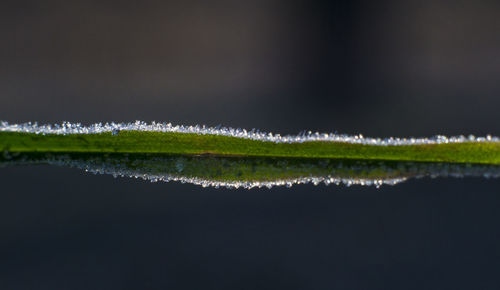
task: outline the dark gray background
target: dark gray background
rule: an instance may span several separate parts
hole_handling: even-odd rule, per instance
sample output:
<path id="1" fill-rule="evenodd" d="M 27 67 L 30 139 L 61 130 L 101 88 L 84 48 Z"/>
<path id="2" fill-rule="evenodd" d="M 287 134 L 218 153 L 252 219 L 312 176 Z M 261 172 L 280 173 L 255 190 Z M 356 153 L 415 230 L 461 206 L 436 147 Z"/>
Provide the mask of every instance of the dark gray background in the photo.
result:
<path id="1" fill-rule="evenodd" d="M 43 122 L 152 121 L 254 128 L 280 133 L 296 133 L 302 130 L 332 131 L 378 137 L 471 134 L 499 136 L 498 111 L 500 104 L 500 1 L 313 1 L 257 0 L 253 1 L 6 1 L 0 2 L 0 119 L 12 122 L 36 121 Z M 164 288 L 253 289 L 257 288 L 310 289 L 499 289 L 500 251 L 500 180 L 467 179 L 417 180 L 393 187 L 376 188 L 319 186 L 250 190 L 203 189 L 195 186 L 171 183 L 150 184 L 142 181 L 90 175 L 76 170 L 47 167 L 0 168 L 0 289 L 139 289 Z"/>

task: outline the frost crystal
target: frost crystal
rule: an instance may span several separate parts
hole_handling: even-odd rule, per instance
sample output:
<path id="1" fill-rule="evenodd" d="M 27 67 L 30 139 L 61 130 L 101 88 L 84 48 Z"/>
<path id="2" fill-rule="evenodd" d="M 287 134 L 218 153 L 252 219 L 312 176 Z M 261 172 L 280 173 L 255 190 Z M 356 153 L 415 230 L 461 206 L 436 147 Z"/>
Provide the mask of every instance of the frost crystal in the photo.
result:
<path id="1" fill-rule="evenodd" d="M 174 125 L 170 123 L 161 123 L 153 122 L 149 123 L 138 121 L 131 123 L 98 123 L 88 126 L 84 126 L 79 123 L 62 122 L 62 124 L 48 125 L 39 125 L 36 123 L 10 124 L 4 121 L 0 121 L 0 132 L 18 132 L 42 134 L 92 134 L 110 132 L 114 135 L 118 135 L 120 131 L 138 131 L 161 132 L 169 132 L 208 135 L 220 135 L 262 141 L 266 141 L 278 143 L 299 143 L 313 141 L 324 141 L 357 144 L 386 146 L 389 145 L 409 145 L 432 144 L 473 142 L 500 142 L 500 138 L 489 135 L 482 137 L 477 137 L 473 135 L 448 137 L 440 135 L 429 138 L 399 138 L 395 137 L 383 138 L 372 138 L 361 135 L 348 135 L 331 133 L 305 132 L 295 135 L 291 135 L 281 136 L 280 134 L 266 133 L 255 129 L 249 130 L 223 127 L 219 126 L 215 127 Z"/>

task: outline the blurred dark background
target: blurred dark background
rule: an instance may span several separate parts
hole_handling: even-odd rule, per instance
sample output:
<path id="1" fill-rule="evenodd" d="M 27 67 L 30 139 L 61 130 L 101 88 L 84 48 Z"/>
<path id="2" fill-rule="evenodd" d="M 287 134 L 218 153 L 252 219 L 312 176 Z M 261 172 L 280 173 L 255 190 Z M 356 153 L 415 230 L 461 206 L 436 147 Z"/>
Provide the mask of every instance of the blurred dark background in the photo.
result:
<path id="1" fill-rule="evenodd" d="M 500 104 L 500 1 L 386 1 L 187 1 L 1 1 L 0 8 L 0 119 L 12 122 L 38 121 L 42 123 L 66 121 L 89 123 L 104 121 L 168 121 L 177 124 L 205 124 L 260 129 L 280 133 L 296 133 L 302 130 L 346 133 L 380 137 L 471 134 L 499 136 L 498 111 Z M 0 168 L 0 289 L 137 289 L 168 288 L 249 289 L 261 288 L 306 289 L 500 289 L 500 226 L 500 181 L 475 179 L 420 180 L 383 188 L 304 186 L 266 190 L 218 190 L 173 183 L 152 184 L 141 181 L 89 175 L 75 170 L 47 167 Z"/>

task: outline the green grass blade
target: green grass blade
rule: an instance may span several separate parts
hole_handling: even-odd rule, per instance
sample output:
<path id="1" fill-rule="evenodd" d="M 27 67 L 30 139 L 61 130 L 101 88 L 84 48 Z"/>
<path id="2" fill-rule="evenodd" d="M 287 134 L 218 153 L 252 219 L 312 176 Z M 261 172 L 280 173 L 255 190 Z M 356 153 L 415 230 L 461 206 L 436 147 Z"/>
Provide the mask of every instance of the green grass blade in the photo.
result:
<path id="1" fill-rule="evenodd" d="M 313 158 L 334 158 L 368 160 L 416 161 L 427 162 L 469 163 L 488 164 L 500 164 L 500 142 L 493 141 L 432 144 L 402 145 L 373 145 L 326 141 L 313 141 L 298 143 L 280 143 L 217 135 L 202 135 L 185 133 L 161 132 L 121 131 L 117 136 L 109 132 L 94 134 L 71 134 L 65 135 L 10 132 L 0 132 L 0 150 L 11 152 L 47 152 L 132 153 L 154 153 L 198 155 L 209 154 L 229 156 L 280 157 Z"/>
<path id="2" fill-rule="evenodd" d="M 131 124 L 98 124 L 88 127 L 68 123 L 52 126 L 41 126 L 29 124 L 13 125 L 0 121 L 0 165 L 6 166 L 24 164 L 52 164 L 76 167 L 97 173 L 104 173 L 120 176 L 140 177 L 152 181 L 167 181 L 176 180 L 204 185 L 251 188 L 257 186 L 290 185 L 298 183 L 333 183 L 375 185 L 394 184 L 412 177 L 439 176 L 475 176 L 500 177 L 500 138 L 489 136 L 482 138 L 460 136 L 449 138 L 439 136 L 429 139 L 401 139 L 395 138 L 379 139 L 340 135 L 311 133 L 295 136 L 282 136 L 236 129 L 174 126 L 166 124 L 136 122 Z"/>

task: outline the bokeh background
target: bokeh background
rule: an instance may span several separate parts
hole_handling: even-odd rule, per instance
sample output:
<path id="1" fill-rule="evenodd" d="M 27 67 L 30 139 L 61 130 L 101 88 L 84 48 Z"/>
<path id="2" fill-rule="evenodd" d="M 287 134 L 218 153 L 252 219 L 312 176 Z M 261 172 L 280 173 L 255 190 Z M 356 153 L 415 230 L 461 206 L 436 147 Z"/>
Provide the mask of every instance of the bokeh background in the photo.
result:
<path id="1" fill-rule="evenodd" d="M 500 104 L 500 1 L 423 0 L 415 1 L 295 1 L 275 0 L 233 1 L 4 1 L 0 3 L 0 119 L 14 123 L 29 121 L 47 122 L 168 121 L 177 124 L 221 125 L 293 134 L 303 130 L 346 133 L 380 137 L 473 134 L 500 134 L 498 111 Z M 6 289 L 110 289 L 164 288 L 253 289 L 257 288 L 310 289 L 499 289 L 500 258 L 500 180 L 462 179 L 419 180 L 381 189 L 354 187 L 297 186 L 291 189 L 247 190 L 204 189 L 189 185 L 166 183 L 158 184 L 86 174 L 75 170 L 47 167 L 0 168 L 0 287 Z"/>

